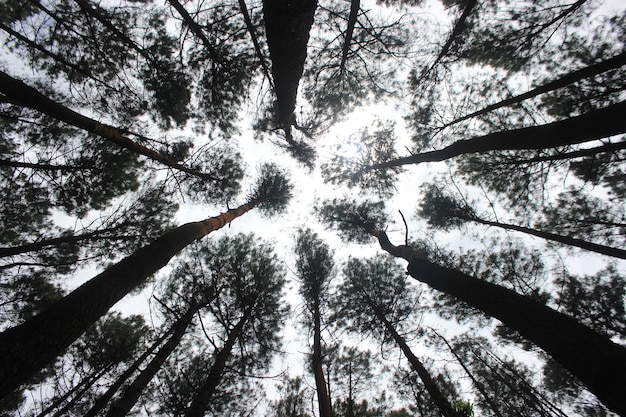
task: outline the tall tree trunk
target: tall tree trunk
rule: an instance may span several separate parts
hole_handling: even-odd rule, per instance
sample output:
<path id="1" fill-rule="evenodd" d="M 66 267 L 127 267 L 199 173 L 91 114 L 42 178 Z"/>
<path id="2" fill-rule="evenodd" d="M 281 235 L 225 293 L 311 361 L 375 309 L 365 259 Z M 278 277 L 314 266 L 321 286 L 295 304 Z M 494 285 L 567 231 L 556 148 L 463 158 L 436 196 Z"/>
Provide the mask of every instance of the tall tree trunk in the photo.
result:
<path id="1" fill-rule="evenodd" d="M 344 44 L 343 44 L 341 61 L 339 66 L 340 76 L 343 76 L 349 52 L 355 26 L 357 21 L 358 13 L 360 9 L 360 0 L 351 0 L 351 7 L 346 30 L 345 35 Z"/>
<path id="2" fill-rule="evenodd" d="M 498 150 L 518 150 L 551 148 L 582 143 L 621 134 L 626 132 L 626 102 L 620 102 L 598 110 L 594 110 L 581 115 L 543 125 L 490 133 L 490 134 L 465 140 L 459 140 L 442 149 L 420 153 L 364 167 L 363 171 L 388 168 L 411 164 L 417 164 L 425 162 L 436 162 L 471 153 L 481 153 Z"/>
<path id="3" fill-rule="evenodd" d="M 433 330 L 436 335 L 443 340 L 446 345 L 451 353 L 453 354 L 457 361 L 471 380 L 474 386 L 489 405 L 496 417 L 504 417 L 500 412 L 497 406 L 493 400 L 490 396 L 486 391 L 484 387 L 475 377 L 465 364 L 461 357 L 457 353 L 456 351 L 445 338 L 445 337 Z"/>
<path id="4" fill-rule="evenodd" d="M 522 94 L 509 98 L 488 106 L 475 112 L 465 115 L 443 125 L 440 130 L 474 117 L 483 115 L 497 109 L 519 103 L 523 101 L 554 90 L 565 87 L 573 83 L 620 67 L 626 64 L 626 52 L 606 60 L 569 73 L 555 80 L 542 85 Z"/>
<path id="5" fill-rule="evenodd" d="M 311 364 L 314 375 L 316 386 L 320 417 L 331 417 L 332 413 L 330 399 L 326 384 L 322 366 L 321 331 L 321 317 L 318 298 L 315 303 L 314 310 L 314 337 L 312 361 Z"/>
<path id="6" fill-rule="evenodd" d="M 216 179 L 210 175 L 180 164 L 170 157 L 139 144 L 129 138 L 119 129 L 99 122 L 76 112 L 52 100 L 35 89 L 1 71 L 0 72 L 0 92 L 13 103 L 26 107 L 31 108 L 56 119 L 99 136 L 121 147 L 173 168 L 204 179 Z"/>
<path id="7" fill-rule="evenodd" d="M 267 41 L 269 49 L 278 107 L 278 118 L 281 126 L 285 131 L 287 138 L 291 140 L 290 130 L 296 98 L 299 81 L 302 75 L 307 52 L 307 46 L 310 29 L 313 23 L 314 13 L 317 7 L 317 0 L 301 0 L 296 2 L 289 0 L 263 0 L 263 9 Z"/>
<path id="8" fill-rule="evenodd" d="M 75 386 L 59 397 L 55 399 L 44 409 L 40 413 L 35 416 L 38 417 L 44 417 L 50 413 L 56 408 L 58 407 L 71 396 L 75 395 L 75 398 L 80 398 L 83 393 L 88 389 L 102 376 L 111 369 L 112 366 L 106 366 L 101 369 L 99 369 L 83 379 Z M 64 412 L 70 408 L 66 406 L 60 410 Z M 70 404 L 74 404 L 71 401 Z"/>
<path id="9" fill-rule="evenodd" d="M 520 232 L 539 237 L 544 239 L 561 243 L 605 255 L 622 259 L 626 259 L 626 250 L 593 243 L 584 240 L 542 231 L 526 227 L 516 225 L 485 220 L 477 217 L 471 217 L 470 220 L 482 224 Z"/>
<path id="10" fill-rule="evenodd" d="M 486 282 L 461 272 L 431 263 L 408 245 L 396 246 L 389 241 L 385 232 L 369 229 L 370 234 L 378 238 L 381 248 L 394 256 L 408 260 L 408 272 L 413 278 L 434 288 L 457 298 L 499 320 L 541 348 L 575 376 L 611 410 L 621 415 L 626 415 L 626 348 L 613 342 L 606 336 L 598 333 L 569 316 L 556 311 L 532 299 L 495 284 Z"/>
<path id="11" fill-rule="evenodd" d="M 185 417 L 200 417 L 204 416 L 210 402 L 211 398 L 215 391 L 224 371 L 227 361 L 231 354 L 232 349 L 237 339 L 240 335 L 246 323 L 251 316 L 251 310 L 247 310 L 244 315 L 230 332 L 226 341 L 216 357 L 213 365 L 209 374 L 205 380 L 202 386 L 197 392 L 193 402 L 185 412 Z"/>
<path id="12" fill-rule="evenodd" d="M 0 258 L 26 253 L 39 250 L 45 247 L 77 242 L 94 239 L 119 240 L 124 239 L 124 236 L 107 236 L 105 237 L 99 236 L 105 233 L 114 231 L 118 228 L 108 228 L 77 235 L 64 236 L 60 237 L 47 239 L 18 246 L 10 247 L 0 247 Z"/>
<path id="13" fill-rule="evenodd" d="M 64 352 L 66 348 L 123 297 L 168 263 L 170 259 L 186 246 L 214 231 L 219 229 L 256 206 L 261 201 L 253 201 L 237 208 L 229 210 L 216 217 L 208 218 L 202 221 L 184 224 L 162 235 L 150 244 L 139 249 L 129 256 L 104 271 L 49 307 L 43 312 L 20 325 L 6 330 L 0 334 L 0 399 L 24 383 L 35 373 Z"/>
<path id="14" fill-rule="evenodd" d="M 466 26 L 465 23 L 471 12 L 477 3 L 477 0 L 468 0 L 461 15 L 457 21 L 450 35 L 433 63 L 426 69 L 422 72 L 416 81 L 416 85 L 420 83 L 429 76 L 432 71 L 449 51 L 451 46 L 458 36 L 462 33 Z"/>
<path id="15" fill-rule="evenodd" d="M 370 308 L 383 324 L 394 340 L 398 345 L 407 359 L 422 381 L 426 389 L 441 413 L 445 417 L 463 417 L 456 412 L 446 397 L 441 391 L 426 368 L 412 351 L 402 336 L 397 331 L 391 322 L 385 316 L 379 307 L 366 295 L 367 302 Z"/>
<path id="16" fill-rule="evenodd" d="M 560 160 L 573 159 L 589 156 L 592 156 L 603 153 L 615 152 L 626 149 L 626 141 L 615 142 L 607 143 L 603 145 L 595 147 L 576 150 L 577 151 L 558 153 L 551 155 L 542 155 L 525 159 L 516 159 L 509 161 L 503 163 L 513 165 L 518 165 Z"/>
<path id="17" fill-rule="evenodd" d="M 192 17 L 189 13 L 184 7 L 178 0 L 167 0 L 174 8 L 179 14 L 185 23 L 189 28 L 202 42 L 204 46 L 207 50 L 212 61 L 218 63 L 219 60 L 219 56 L 213 45 L 204 33 L 201 27 Z"/>
<path id="18" fill-rule="evenodd" d="M 169 330 L 162 335 L 127 368 L 106 391 L 106 392 L 99 397 L 83 417 L 96 417 L 105 407 L 117 392 L 122 385 L 138 370 L 141 365 L 162 343 L 167 337 L 173 333 L 175 326 L 171 326 Z"/>
<path id="19" fill-rule="evenodd" d="M 123 417 L 127 415 L 135 404 L 143 391 L 160 369 L 163 364 L 169 356 L 179 344 L 192 320 L 193 316 L 198 310 L 201 307 L 194 302 L 187 311 L 174 325 L 174 332 L 171 337 L 155 355 L 146 367 L 134 380 L 126 389 L 122 397 L 112 405 L 107 414 L 107 417 Z"/>
<path id="20" fill-rule="evenodd" d="M 275 89 L 274 83 L 270 73 L 270 70 L 264 57 L 253 25 L 246 5 L 245 0 L 237 0 L 244 19 L 248 33 L 249 33 L 254 47 L 255 53 L 262 67 L 264 73 L 272 89 Z"/>

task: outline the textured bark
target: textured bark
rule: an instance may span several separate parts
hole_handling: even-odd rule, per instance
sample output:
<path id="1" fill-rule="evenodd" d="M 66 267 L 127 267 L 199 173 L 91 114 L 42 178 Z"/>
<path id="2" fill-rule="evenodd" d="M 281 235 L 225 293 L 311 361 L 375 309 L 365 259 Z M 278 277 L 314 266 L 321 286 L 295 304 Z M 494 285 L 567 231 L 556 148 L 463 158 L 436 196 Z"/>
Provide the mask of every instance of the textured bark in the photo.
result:
<path id="1" fill-rule="evenodd" d="M 36 110 L 51 117 L 101 137 L 117 145 L 170 167 L 204 179 L 216 179 L 207 174 L 180 164 L 171 158 L 137 143 L 124 135 L 120 129 L 99 122 L 76 112 L 50 99 L 35 89 L 1 71 L 0 72 L 0 92 L 13 103 Z"/>
<path id="2" fill-rule="evenodd" d="M 179 344 L 192 320 L 193 316 L 198 310 L 199 306 L 194 303 L 180 319 L 174 325 L 174 332 L 171 337 L 155 355 L 146 367 L 125 390 L 123 396 L 116 402 L 112 405 L 107 414 L 107 417 L 123 417 L 127 415 L 135 404 L 144 390 L 170 355 Z"/>
<path id="3" fill-rule="evenodd" d="M 224 226 L 253 208 L 259 202 L 252 202 L 230 210 L 216 217 L 208 218 L 202 221 L 187 223 L 162 235 L 150 244 L 139 249 L 134 253 L 101 273 L 23 324 L 6 330 L 0 334 L 0 399 L 8 394 L 25 382 L 35 373 L 63 353 L 66 348 L 122 298 L 169 262 L 172 257 L 189 244 Z"/>
<path id="4" fill-rule="evenodd" d="M 622 259 L 626 259 L 626 250 L 603 245 L 597 244 L 580 239 L 537 230 L 531 228 L 510 224 L 490 221 L 477 218 L 470 218 L 470 220 L 486 225 L 517 231 L 549 240 L 576 247 L 604 255 Z"/>
<path id="5" fill-rule="evenodd" d="M 542 85 L 522 94 L 506 99 L 477 111 L 466 115 L 447 123 L 440 128 L 442 129 L 448 127 L 471 118 L 485 114 L 497 109 L 519 103 L 523 101 L 554 90 L 565 87 L 573 83 L 620 67 L 626 64 L 626 53 L 623 53 L 609 59 L 566 74 L 560 78 Z"/>
<path id="6" fill-rule="evenodd" d="M 320 417 L 331 417 L 332 414 L 330 398 L 327 387 L 323 371 L 322 363 L 321 332 L 321 316 L 318 298 L 315 302 L 313 314 L 314 326 L 314 335 L 313 352 L 311 364 L 313 370 L 316 386 Z"/>
<path id="7" fill-rule="evenodd" d="M 407 359 L 422 381 L 424 386 L 439 410 L 444 417 L 462 417 L 462 414 L 456 412 L 448 400 L 438 387 L 428 371 L 417 357 L 411 350 L 402 336 L 397 331 L 391 322 L 385 316 L 377 305 L 367 297 L 367 302 L 369 306 L 391 335 L 394 340 L 398 345 Z"/>
<path id="8" fill-rule="evenodd" d="M 315 10 L 317 6 L 317 0 L 301 0 L 297 1 L 285 0 L 263 0 L 263 9 L 267 40 L 269 48 L 277 100 L 280 124 L 290 138 L 290 127 L 292 123 L 292 117 L 295 106 L 298 84 L 302 74 L 307 53 L 306 49 L 309 37 L 309 32 L 313 22 Z"/>
<path id="9" fill-rule="evenodd" d="M 202 386 L 198 391 L 192 403 L 185 413 L 185 417 L 200 417 L 204 416 L 210 402 L 211 398 L 215 391 L 224 371 L 227 361 L 231 354 L 232 349 L 237 339 L 240 335 L 246 323 L 251 316 L 251 311 L 247 311 L 240 320 L 230 332 L 226 341 L 216 357 L 213 365 L 209 374 L 205 380 Z"/>
<path id="10" fill-rule="evenodd" d="M 601 139 L 619 134 L 626 133 L 626 102 L 621 102 L 582 115 L 543 125 L 491 133 L 487 135 L 458 141 L 440 150 L 429 151 L 365 167 L 364 170 L 382 169 L 411 164 L 417 164 L 425 162 L 436 162 L 471 153 L 481 153 L 498 150 L 519 150 L 552 148 L 561 146 L 570 145 Z"/>
<path id="11" fill-rule="evenodd" d="M 430 286 L 435 289 L 455 297 L 499 320 L 542 349 L 580 380 L 609 409 L 621 415 L 626 415 L 626 349 L 569 316 L 556 311 L 532 299 L 495 284 L 489 283 L 460 272 L 431 263 L 419 253 L 408 246 L 393 246 L 384 231 L 370 230 L 371 235 L 377 237 L 382 248 L 394 256 L 401 257 L 409 262 L 408 272 L 413 278 Z"/>
<path id="12" fill-rule="evenodd" d="M 117 392 L 122 385 L 138 370 L 141 365 L 163 342 L 169 335 L 171 335 L 174 329 L 171 328 L 160 337 L 120 375 L 104 394 L 101 395 L 83 417 L 96 417 L 105 407 Z"/>

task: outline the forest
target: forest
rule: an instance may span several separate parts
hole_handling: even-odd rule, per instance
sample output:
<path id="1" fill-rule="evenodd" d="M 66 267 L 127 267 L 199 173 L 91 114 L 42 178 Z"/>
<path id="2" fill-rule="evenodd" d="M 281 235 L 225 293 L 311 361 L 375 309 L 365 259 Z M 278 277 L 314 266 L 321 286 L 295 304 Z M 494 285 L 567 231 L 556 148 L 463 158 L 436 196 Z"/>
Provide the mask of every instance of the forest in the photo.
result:
<path id="1" fill-rule="evenodd" d="M 0 0 L 0 345 L 0 417 L 88 416 L 447 417 L 626 417 L 626 133 L 626 3 L 615 0 Z"/>

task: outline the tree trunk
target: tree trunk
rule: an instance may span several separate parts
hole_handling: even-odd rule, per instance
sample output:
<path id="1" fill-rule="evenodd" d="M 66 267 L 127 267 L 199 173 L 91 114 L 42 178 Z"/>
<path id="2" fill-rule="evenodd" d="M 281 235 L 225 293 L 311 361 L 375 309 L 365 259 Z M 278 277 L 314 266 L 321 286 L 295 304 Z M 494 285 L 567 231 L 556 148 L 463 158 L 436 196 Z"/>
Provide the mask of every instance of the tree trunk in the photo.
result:
<path id="1" fill-rule="evenodd" d="M 193 316 L 198 310 L 201 307 L 194 302 L 187 311 L 174 325 L 174 332 L 171 337 L 155 355 L 146 367 L 134 380 L 126 389 L 122 397 L 112 405 L 107 414 L 107 417 L 123 417 L 127 415 L 135 404 L 143 391 L 150 382 L 169 356 L 179 344 L 192 320 Z"/>
<path id="2" fill-rule="evenodd" d="M 413 368 L 417 373 L 422 381 L 426 389 L 441 413 L 445 417 L 463 417 L 456 412 L 446 397 L 441 391 L 433 379 L 428 371 L 421 362 L 414 354 L 404 339 L 397 331 L 391 322 L 385 316 L 378 306 L 374 303 L 366 295 L 368 305 L 383 324 L 392 337 L 401 349 L 403 353 Z"/>
<path id="3" fill-rule="evenodd" d="M 78 235 L 73 235 L 47 239 L 23 245 L 11 247 L 0 247 L 0 258 L 36 251 L 48 246 L 54 246 L 69 243 L 73 243 L 93 239 L 101 239 L 114 240 L 123 239 L 126 237 L 120 236 L 112 236 L 102 237 L 98 235 L 108 232 L 113 232 L 118 228 L 108 228 L 106 229 L 98 230 Z"/>
<path id="4" fill-rule="evenodd" d="M 312 361 L 312 369 L 314 374 L 316 386 L 320 417 L 331 417 L 332 413 L 329 394 L 327 388 L 323 371 L 322 364 L 321 333 L 321 321 L 319 303 L 319 299 L 315 301 L 314 314 L 314 337 Z"/>
<path id="5" fill-rule="evenodd" d="M 440 130 L 474 117 L 486 114 L 497 109 L 519 103 L 523 101 L 554 90 L 565 87 L 573 83 L 620 67 L 626 64 L 626 53 L 623 53 L 609 59 L 569 73 L 556 80 L 547 83 L 522 94 L 506 99 L 477 111 L 466 115 L 447 123 L 440 128 Z"/>
<path id="6" fill-rule="evenodd" d="M 363 171 L 388 168 L 411 164 L 417 164 L 425 162 L 436 162 L 471 153 L 481 153 L 498 150 L 518 150 L 551 148 L 582 143 L 621 134 L 626 132 L 626 102 L 620 102 L 598 110 L 594 110 L 582 115 L 543 125 L 491 133 L 487 135 L 464 140 L 457 141 L 442 149 L 420 153 L 364 167 Z"/>
<path id="7" fill-rule="evenodd" d="M 56 399 L 44 409 L 35 417 L 44 417 L 62 404 L 66 400 L 73 395 L 75 395 L 75 399 L 81 397 L 84 392 L 88 389 L 102 376 L 111 369 L 112 366 L 106 366 L 94 372 L 80 381 L 78 384 Z M 66 406 L 56 413 L 64 412 L 69 408 L 67 404 Z M 69 404 L 74 405 L 71 400 Z"/>
<path id="8" fill-rule="evenodd" d="M 162 235 L 150 244 L 139 249 L 129 256 L 104 271 L 49 307 L 43 312 L 20 325 L 6 330 L 0 334 L 0 399 L 24 383 L 35 373 L 63 353 L 66 348 L 113 306 L 119 300 L 168 263 L 170 259 L 186 246 L 229 223 L 256 206 L 260 201 L 253 201 L 214 217 L 197 222 L 187 223 Z"/>
<path id="9" fill-rule="evenodd" d="M 246 27 L 253 43 L 254 49 L 258 59 L 262 67 L 264 73 L 272 89 L 275 89 L 274 83 L 272 78 L 266 61 L 264 57 L 253 25 L 246 5 L 245 0 L 238 0 L 239 6 L 245 21 Z"/>
<path id="10" fill-rule="evenodd" d="M 461 15 L 457 21 L 450 35 L 433 63 L 425 70 L 424 70 L 416 81 L 416 85 L 420 83 L 427 77 L 443 58 L 447 54 L 456 38 L 462 33 L 465 28 L 465 22 L 469 16 L 472 10 L 477 5 L 477 0 L 468 0 Z"/>
<path id="11" fill-rule="evenodd" d="M 227 361 L 231 354 L 232 349 L 237 339 L 242 332 L 243 328 L 247 321 L 251 316 L 251 311 L 247 310 L 241 319 L 230 332 L 226 341 L 217 356 L 209 374 L 205 380 L 202 386 L 197 392 L 195 397 L 191 405 L 185 412 L 185 417 L 200 417 L 204 416 L 210 402 L 211 398 L 215 391 L 224 371 Z"/>
<path id="12" fill-rule="evenodd" d="M 107 390 L 107 391 L 98 398 L 83 417 L 95 417 L 100 413 L 113 397 L 124 383 L 138 370 L 141 365 L 175 329 L 172 327 L 160 337 L 140 356 L 125 370 Z"/>
<path id="13" fill-rule="evenodd" d="M 575 376 L 611 410 L 621 415 L 626 415 L 626 349 L 570 317 L 527 297 L 495 284 L 483 281 L 461 272 L 431 263 L 409 246 L 393 246 L 384 231 L 369 231 L 377 237 L 382 248 L 394 256 L 401 257 L 409 262 L 408 272 L 413 278 L 447 294 L 451 295 L 501 321 L 541 348 Z"/>
<path id="14" fill-rule="evenodd" d="M 485 400 L 489 405 L 496 417 L 504 417 L 499 411 L 497 406 L 486 391 L 483 385 L 476 379 L 472 373 L 467 367 L 462 359 L 456 352 L 454 348 L 450 344 L 442 335 L 433 330 L 433 331 L 438 337 L 442 339 L 452 354 L 453 354 L 457 361 L 471 380 L 473 384 Z"/>
<path id="15" fill-rule="evenodd" d="M 521 226 L 485 220 L 476 217 L 472 217 L 471 220 L 481 224 L 517 231 L 542 238 L 548 240 L 557 242 L 605 255 L 622 259 L 626 259 L 626 250 L 593 243 L 584 240 L 537 230 Z"/>
<path id="16" fill-rule="evenodd" d="M 518 165 L 560 160 L 573 159 L 589 156 L 592 156 L 603 153 L 615 152 L 626 149 L 626 141 L 621 141 L 619 142 L 614 142 L 595 147 L 576 150 L 576 151 L 567 152 L 550 155 L 544 155 L 523 159 L 516 159 L 509 161 L 503 163 L 513 165 Z"/>
<path id="17" fill-rule="evenodd" d="M 12 102 L 24 107 L 31 108 L 56 119 L 99 136 L 124 148 L 170 167 L 204 179 L 216 179 L 210 175 L 182 165 L 168 156 L 155 151 L 137 143 L 124 135 L 120 129 L 104 124 L 80 114 L 50 99 L 35 89 L 1 71 L 0 72 L 0 91 Z"/>
<path id="18" fill-rule="evenodd" d="M 307 52 L 307 46 L 310 29 L 313 23 L 314 13 L 317 7 L 317 0 L 301 0 L 296 2 L 288 0 L 263 0 L 263 10 L 267 41 L 269 49 L 278 107 L 278 119 L 288 138 L 291 138 L 290 130 L 299 81 L 302 75 Z"/>
<path id="19" fill-rule="evenodd" d="M 202 42 L 204 46 L 207 50 L 212 61 L 218 63 L 219 57 L 213 45 L 206 36 L 203 31 L 199 24 L 195 22 L 191 16 L 180 2 L 176 0 L 167 0 L 176 10 L 180 15 L 185 23 L 189 28 Z"/>
<path id="20" fill-rule="evenodd" d="M 358 13 L 360 9 L 360 0 L 351 0 L 351 5 L 350 12 L 348 20 L 347 28 L 345 34 L 344 44 L 343 44 L 341 61 L 339 66 L 340 76 L 342 76 L 345 70 L 345 66 L 347 61 L 354 30 L 357 21 Z"/>

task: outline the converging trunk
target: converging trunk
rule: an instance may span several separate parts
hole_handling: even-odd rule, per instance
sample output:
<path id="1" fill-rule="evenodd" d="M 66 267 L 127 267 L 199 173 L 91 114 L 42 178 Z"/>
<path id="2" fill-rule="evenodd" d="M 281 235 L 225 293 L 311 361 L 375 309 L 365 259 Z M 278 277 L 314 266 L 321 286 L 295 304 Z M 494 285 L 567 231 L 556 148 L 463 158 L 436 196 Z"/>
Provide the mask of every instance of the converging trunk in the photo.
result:
<path id="1" fill-rule="evenodd" d="M 188 245 L 214 231 L 219 229 L 256 206 L 260 201 L 255 201 L 230 210 L 216 217 L 208 218 L 202 221 L 187 223 L 162 235 L 150 244 L 139 249 L 129 256 L 107 269 L 23 324 L 6 330 L 0 334 L 0 399 L 8 394 L 25 382 L 35 373 L 64 352 L 66 348 L 122 298 L 169 262 L 171 258 Z"/>
<path id="2" fill-rule="evenodd" d="M 278 117 L 282 130 L 283 128 L 289 141 L 291 137 L 290 130 L 299 82 L 302 75 L 307 54 L 307 45 L 315 11 L 317 7 L 317 0 L 301 0 L 297 1 L 285 0 L 263 0 L 263 10 L 267 40 L 269 49 L 278 107 Z"/>
<path id="3" fill-rule="evenodd" d="M 126 389 L 122 397 L 112 405 L 107 414 L 107 417 L 123 417 L 127 415 L 135 404 L 144 390 L 159 370 L 165 361 L 179 344 L 187 329 L 191 323 L 193 316 L 198 310 L 200 306 L 194 303 L 188 309 L 186 313 L 178 320 L 174 326 L 175 330 L 171 337 L 155 355 L 146 367 Z"/>
<path id="4" fill-rule="evenodd" d="M 246 323 L 251 316 L 249 309 L 230 332 L 222 348 L 217 355 L 214 363 L 209 374 L 200 388 L 197 392 L 193 402 L 185 412 L 185 417 L 203 417 L 209 405 L 211 399 L 219 383 L 225 368 L 227 360 L 231 356 L 231 352 Z"/>
<path id="5" fill-rule="evenodd" d="M 482 153 L 499 150 L 519 150 L 551 148 L 582 143 L 605 138 L 619 134 L 626 133 L 626 102 L 620 102 L 598 110 L 594 110 L 582 115 L 542 125 L 491 133 L 487 135 L 464 140 L 457 141 L 442 149 L 420 153 L 376 164 L 363 168 L 364 171 L 374 170 L 427 162 L 437 162 L 472 153 Z"/>
<path id="6" fill-rule="evenodd" d="M 476 217 L 472 217 L 471 220 L 481 224 L 517 231 L 542 238 L 548 240 L 576 247 L 601 254 L 622 259 L 626 259 L 626 250 L 598 244 L 579 239 L 547 232 L 521 226 L 484 220 Z"/>
<path id="7" fill-rule="evenodd" d="M 609 409 L 626 416 L 626 349 L 569 316 L 565 315 L 530 298 L 495 284 L 486 282 L 461 272 L 434 264 L 426 259 L 409 246 L 396 246 L 391 243 L 384 231 L 370 230 L 371 234 L 378 238 L 381 248 L 394 256 L 403 258 L 409 262 L 408 273 L 417 280 L 457 298 L 499 320 L 541 348 L 575 376 Z"/>
<path id="8" fill-rule="evenodd" d="M 383 324 L 394 340 L 398 345 L 407 359 L 422 381 L 424 386 L 439 410 L 444 417 L 463 417 L 456 412 L 448 400 L 438 387 L 428 371 L 407 344 L 403 337 L 399 334 L 391 322 L 385 316 L 379 308 L 372 302 L 368 300 L 369 306 Z"/>
<path id="9" fill-rule="evenodd" d="M 312 361 L 311 364 L 315 379 L 319 410 L 320 417 L 331 417 L 332 413 L 330 399 L 323 371 L 322 362 L 321 337 L 321 321 L 319 305 L 319 301 L 318 299 L 314 311 L 314 337 Z"/>

